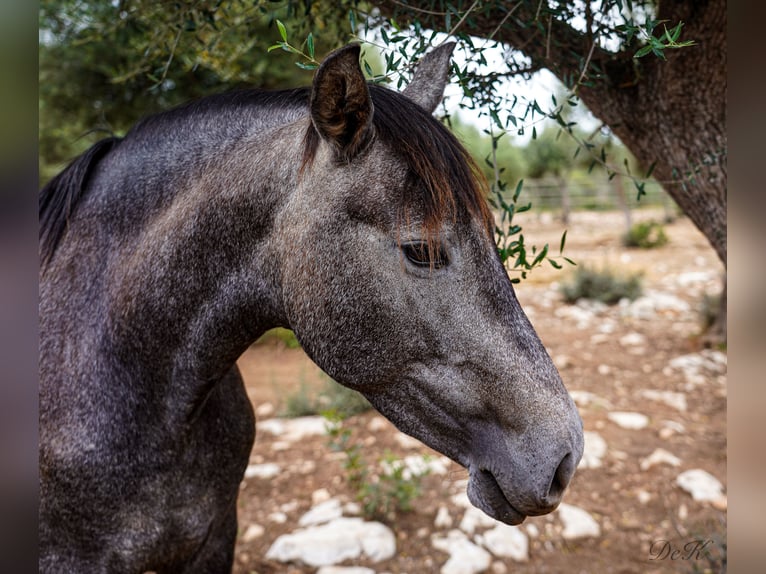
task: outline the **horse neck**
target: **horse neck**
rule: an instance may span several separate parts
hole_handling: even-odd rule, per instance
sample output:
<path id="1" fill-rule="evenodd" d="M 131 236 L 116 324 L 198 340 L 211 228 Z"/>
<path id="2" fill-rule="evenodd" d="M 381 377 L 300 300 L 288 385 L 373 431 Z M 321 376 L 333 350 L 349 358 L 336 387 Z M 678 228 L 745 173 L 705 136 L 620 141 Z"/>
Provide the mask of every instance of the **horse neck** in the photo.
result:
<path id="1" fill-rule="evenodd" d="M 295 185 L 299 159 L 297 146 L 306 124 L 301 120 L 281 127 L 262 126 L 257 134 L 246 132 L 238 141 L 216 142 L 209 132 L 200 134 L 206 147 L 217 150 L 204 159 L 203 170 L 194 170 L 188 165 L 166 166 L 166 172 L 188 172 L 168 197 L 166 189 L 161 208 L 145 218 L 140 232 L 124 238 L 110 259 L 109 298 L 111 333 L 114 344 L 123 350 L 117 356 L 146 357 L 144 364 L 172 370 L 172 375 L 209 381 L 224 375 L 247 346 L 268 328 L 285 324 L 280 299 L 279 263 L 270 244 L 276 217 Z M 190 140 L 187 145 L 199 151 L 201 142 Z M 149 181 L 143 184 L 144 189 L 159 189 Z M 190 157 L 181 152 L 179 158 Z"/>

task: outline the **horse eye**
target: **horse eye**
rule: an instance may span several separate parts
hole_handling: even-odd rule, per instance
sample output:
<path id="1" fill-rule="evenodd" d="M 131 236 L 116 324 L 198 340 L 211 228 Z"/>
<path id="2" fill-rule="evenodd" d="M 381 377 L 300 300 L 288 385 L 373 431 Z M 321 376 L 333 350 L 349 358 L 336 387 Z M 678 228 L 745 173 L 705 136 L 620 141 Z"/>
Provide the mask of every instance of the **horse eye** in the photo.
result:
<path id="1" fill-rule="evenodd" d="M 437 269 L 446 266 L 448 262 L 446 254 L 441 246 L 436 246 L 432 254 L 429 250 L 428 242 L 411 242 L 406 243 L 401 246 L 403 252 L 406 258 L 414 265 L 418 267 L 425 267 Z"/>

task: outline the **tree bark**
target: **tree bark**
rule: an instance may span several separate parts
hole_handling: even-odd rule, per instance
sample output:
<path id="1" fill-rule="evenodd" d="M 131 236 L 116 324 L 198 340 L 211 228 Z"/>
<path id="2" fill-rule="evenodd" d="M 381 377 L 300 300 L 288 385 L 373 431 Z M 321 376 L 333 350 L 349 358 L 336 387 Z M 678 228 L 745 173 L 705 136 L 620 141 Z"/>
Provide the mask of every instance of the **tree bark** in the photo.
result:
<path id="1" fill-rule="evenodd" d="M 671 27 L 680 21 L 684 22 L 681 40 L 690 39 L 696 42 L 695 46 L 665 51 L 667 62 L 651 54 L 639 59 L 633 58 L 634 50 L 613 52 L 598 47 L 590 34 L 576 30 L 546 11 L 541 3 L 536 1 L 484 4 L 466 19 L 463 31 L 480 37 L 494 34 L 494 38 L 522 52 L 532 60 L 532 67 L 546 67 L 570 87 L 581 77 L 584 63 L 599 70 L 602 76 L 578 87 L 578 94 L 593 114 L 602 120 L 646 168 L 654 164 L 653 175 L 708 240 L 724 264 L 727 260 L 726 225 L 727 144 L 726 139 L 726 0 L 685 0 L 660 2 L 656 19 Z M 440 23 L 431 2 L 420 2 L 407 6 L 400 0 L 373 0 L 383 14 L 394 16 L 400 22 L 417 19 L 438 29 Z"/>

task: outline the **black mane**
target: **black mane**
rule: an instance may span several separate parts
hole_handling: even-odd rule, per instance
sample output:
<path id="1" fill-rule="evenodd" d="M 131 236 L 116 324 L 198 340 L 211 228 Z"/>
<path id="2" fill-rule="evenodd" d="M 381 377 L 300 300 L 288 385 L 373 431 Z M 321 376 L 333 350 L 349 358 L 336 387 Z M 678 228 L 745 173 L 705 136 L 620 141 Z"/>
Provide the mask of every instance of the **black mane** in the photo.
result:
<path id="1" fill-rule="evenodd" d="M 39 193 L 39 225 L 40 255 L 42 263 L 49 262 L 67 226 L 69 218 L 78 202 L 82 197 L 95 167 L 101 159 L 108 153 L 120 142 L 122 138 L 110 137 L 98 142 L 69 164 L 66 168 L 47 183 Z"/>

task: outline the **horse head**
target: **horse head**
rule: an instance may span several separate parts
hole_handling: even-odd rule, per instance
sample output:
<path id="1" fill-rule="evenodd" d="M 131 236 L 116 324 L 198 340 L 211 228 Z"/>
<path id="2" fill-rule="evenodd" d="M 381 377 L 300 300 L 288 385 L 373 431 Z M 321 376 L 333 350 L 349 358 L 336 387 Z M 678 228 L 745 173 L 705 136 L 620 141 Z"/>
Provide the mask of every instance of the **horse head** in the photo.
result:
<path id="1" fill-rule="evenodd" d="M 287 322 L 313 360 L 335 380 L 364 394 L 397 427 L 468 468 L 468 495 L 472 503 L 496 519 L 513 524 L 556 509 L 583 453 L 582 421 L 550 357 L 521 308 L 493 240 L 493 223 L 477 168 L 464 148 L 432 114 L 444 91 L 453 44 L 435 49 L 421 61 L 414 78 L 402 94 L 366 83 L 359 65 L 359 46 L 351 45 L 332 53 L 316 71 L 310 98 L 310 121 L 306 122 L 302 167 L 296 189 L 275 221 L 282 303 Z"/>

